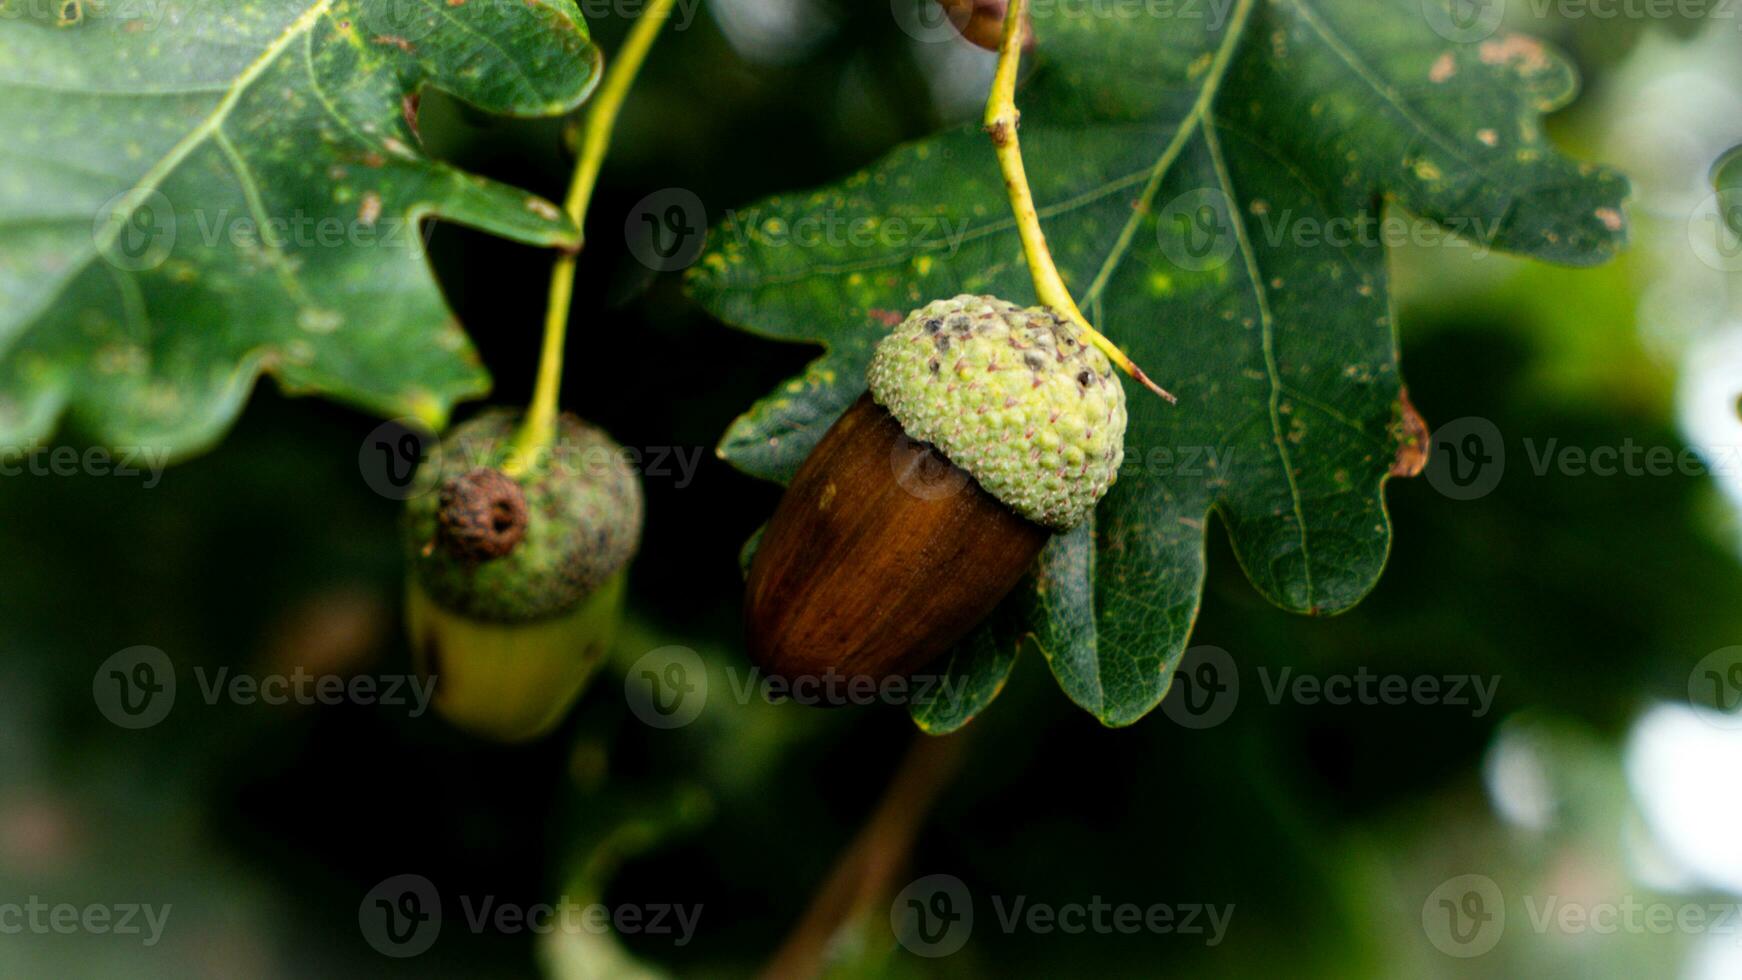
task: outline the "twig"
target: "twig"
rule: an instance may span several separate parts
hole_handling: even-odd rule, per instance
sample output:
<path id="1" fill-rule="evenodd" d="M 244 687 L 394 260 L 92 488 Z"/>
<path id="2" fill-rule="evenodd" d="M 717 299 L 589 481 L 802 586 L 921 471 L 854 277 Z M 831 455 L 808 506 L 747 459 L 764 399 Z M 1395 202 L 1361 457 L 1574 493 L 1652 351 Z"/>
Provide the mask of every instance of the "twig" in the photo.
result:
<path id="1" fill-rule="evenodd" d="M 556 259 L 550 282 L 540 361 L 533 399 L 504 469 L 512 476 L 523 472 L 552 442 L 555 435 L 567 328 L 572 298 L 576 260 L 584 240 L 586 215 L 616 122 L 629 90 L 657 36 L 671 12 L 674 0 L 651 0 L 627 36 L 615 64 L 608 71 L 586 115 L 579 156 L 564 203 L 564 212 L 582 233 L 579 240 Z"/>
<path id="2" fill-rule="evenodd" d="M 821 975 L 829 945 L 843 927 L 859 920 L 879 903 L 890 901 L 896 879 L 906 864 L 919 828 L 939 795 L 960 768 L 965 734 L 937 737 L 918 734 L 871 817 L 840 858 L 794 930 L 761 974 L 762 980 L 801 980 Z"/>
<path id="3" fill-rule="evenodd" d="M 1071 320 L 1115 365 L 1156 394 L 1175 404 L 1175 397 L 1154 383 L 1127 355 L 1091 325 L 1075 303 L 1058 270 L 1046 242 L 1025 171 L 1017 132 L 1020 115 L 1015 103 L 1016 76 L 1020 61 L 1024 0 L 1008 0 L 999 49 L 999 59 L 984 117 L 984 127 L 991 137 L 1039 302 Z"/>

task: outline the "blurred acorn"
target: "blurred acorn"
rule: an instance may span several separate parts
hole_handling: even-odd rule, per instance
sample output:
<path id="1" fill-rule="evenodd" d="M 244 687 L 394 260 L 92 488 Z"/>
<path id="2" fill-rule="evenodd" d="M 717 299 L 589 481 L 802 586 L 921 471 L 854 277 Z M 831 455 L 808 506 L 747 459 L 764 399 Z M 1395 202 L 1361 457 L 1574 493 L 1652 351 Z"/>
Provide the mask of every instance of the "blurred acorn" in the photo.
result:
<path id="1" fill-rule="evenodd" d="M 960 296 L 916 310 L 877 347 L 868 371 L 868 391 L 831 427 L 801 467 L 756 547 L 749 574 L 745 609 L 752 655 L 763 668 L 780 677 L 885 677 L 919 669 L 966 635 L 1015 586 L 1052 534 L 1081 524 L 1114 481 L 1123 458 L 1126 396 L 1107 359 L 1068 321 L 1047 308 L 1024 309 L 994 297 Z"/>
<path id="2" fill-rule="evenodd" d="M 600 430 L 566 414 L 560 418 L 553 445 L 530 460 L 509 460 L 521 413 L 511 409 L 492 409 L 457 427 L 442 443 L 439 457 L 442 470 L 435 491 L 408 501 L 403 536 L 408 557 L 407 619 L 417 670 L 436 681 L 434 706 L 450 722 L 473 733 L 504 741 L 529 740 L 550 731 L 562 718 L 604 656 L 622 614 L 625 569 L 638 547 L 643 517 L 642 489 L 621 448 Z"/>
<path id="3" fill-rule="evenodd" d="M 996 51 L 1000 44 L 1007 7 L 1007 0 L 937 0 L 948 20 L 964 38 L 977 46 L 990 51 Z M 1032 22 L 1026 9 L 1023 14 L 1021 46 L 1024 51 L 1032 50 L 1035 45 Z"/>

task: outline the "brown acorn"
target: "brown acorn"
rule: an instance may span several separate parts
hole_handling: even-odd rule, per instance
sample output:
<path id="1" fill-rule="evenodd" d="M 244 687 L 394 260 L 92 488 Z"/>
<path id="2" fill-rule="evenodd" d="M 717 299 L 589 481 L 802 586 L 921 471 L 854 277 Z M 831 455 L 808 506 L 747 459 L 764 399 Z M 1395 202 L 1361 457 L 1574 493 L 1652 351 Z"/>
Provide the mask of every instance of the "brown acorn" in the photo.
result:
<path id="1" fill-rule="evenodd" d="M 995 51 L 999 48 L 1008 0 L 937 0 L 948 20 L 966 40 L 986 50 Z M 1032 50 L 1034 45 L 1032 22 L 1026 9 L 1023 13 L 1021 45 L 1024 51 Z"/>
<path id="2" fill-rule="evenodd" d="M 759 542 L 749 573 L 746 614 L 752 656 L 763 669 L 779 677 L 884 677 L 916 671 L 962 638 L 1015 586 L 1052 534 L 1080 524 L 1110 487 L 1122 461 L 1126 412 L 1124 392 L 1105 356 L 1088 344 L 1073 323 L 1044 308 L 1023 309 L 993 297 L 960 296 L 918 309 L 880 343 L 867 373 L 868 390 L 829 430 L 801 467 Z"/>

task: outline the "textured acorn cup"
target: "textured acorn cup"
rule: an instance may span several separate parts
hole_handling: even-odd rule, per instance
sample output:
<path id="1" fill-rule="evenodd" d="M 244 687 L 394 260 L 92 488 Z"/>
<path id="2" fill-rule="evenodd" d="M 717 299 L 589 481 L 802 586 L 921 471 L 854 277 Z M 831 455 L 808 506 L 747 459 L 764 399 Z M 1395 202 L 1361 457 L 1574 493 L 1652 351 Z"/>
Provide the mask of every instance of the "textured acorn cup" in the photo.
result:
<path id="1" fill-rule="evenodd" d="M 403 537 L 410 565 L 407 589 L 407 621 L 418 671 L 436 681 L 435 707 L 450 722 L 473 733 L 504 741 L 521 741 L 542 735 L 560 721 L 604 655 L 622 611 L 625 569 L 639 542 L 643 505 L 639 482 L 618 445 L 600 430 L 564 414 L 553 446 L 512 477 L 504 470 L 521 415 L 515 410 L 491 409 L 455 429 L 441 445 L 437 490 L 407 502 Z"/>
<path id="2" fill-rule="evenodd" d="M 1024 309 L 991 297 L 960 296 L 918 309 L 879 344 L 868 373 L 869 390 L 832 426 L 798 471 L 757 546 L 749 574 L 745 613 L 752 654 L 763 669 L 782 677 L 884 677 L 918 670 L 959 641 L 1015 586 L 1052 534 L 1080 524 L 1111 484 L 1123 458 L 1125 395 L 1104 355 L 1087 345 L 1072 325 L 1046 309 Z"/>

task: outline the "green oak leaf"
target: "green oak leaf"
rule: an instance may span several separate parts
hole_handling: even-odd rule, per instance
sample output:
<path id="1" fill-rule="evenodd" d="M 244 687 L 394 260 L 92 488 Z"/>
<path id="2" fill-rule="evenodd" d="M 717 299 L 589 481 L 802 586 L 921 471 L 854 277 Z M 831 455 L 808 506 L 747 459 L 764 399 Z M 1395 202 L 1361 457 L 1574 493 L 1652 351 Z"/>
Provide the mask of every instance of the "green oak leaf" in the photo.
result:
<path id="1" fill-rule="evenodd" d="M 1062 273 L 1090 319 L 1181 400 L 1174 408 L 1132 385 L 1126 463 L 1090 528 L 1051 542 L 1028 585 L 1008 600 L 1069 696 L 1109 726 L 1133 723 L 1163 699 L 1192 629 L 1203 585 L 1207 519 L 1218 514 L 1251 581 L 1272 602 L 1299 613 L 1330 614 L 1349 608 L 1376 584 L 1391 542 L 1382 489 L 1408 438 L 1387 279 L 1386 243 L 1400 232 L 1434 235 L 1448 247 L 1495 248 L 1577 266 L 1604 261 L 1624 243 L 1625 178 L 1557 155 L 1542 131 L 1541 117 L 1571 98 L 1577 83 L 1567 62 L 1535 40 L 1506 32 L 1467 42 L 1437 0 L 1237 0 L 1225 17 L 1036 15 L 1039 49 L 1020 97 L 1024 154 L 1044 228 Z M 872 346 L 913 307 L 966 291 L 1030 303 L 1035 298 L 987 137 L 968 126 L 898 148 L 863 172 L 811 193 L 773 198 L 736 212 L 716 228 L 690 287 L 722 320 L 777 340 L 822 343 L 828 353 L 732 424 L 720 449 L 746 472 L 784 481 L 862 387 Z M 951 664 L 982 675 L 971 690 L 995 693 L 1010 665 L 981 634 Z M 921 727 L 943 731 L 972 715 L 964 710 Z"/>
<path id="2" fill-rule="evenodd" d="M 416 95 L 432 85 L 489 112 L 530 116 L 562 114 L 582 102 L 600 75 L 598 54 L 571 0 L 177 0 L 144 5 L 90 0 L 57 5 L 51 17 L 26 0 L 0 0 L 0 249 L 0 445 L 44 439 L 66 415 L 99 443 L 161 447 L 179 455 L 206 448 L 231 424 L 259 373 L 270 372 L 287 392 L 323 394 L 384 415 L 412 415 L 438 427 L 455 401 L 487 392 L 490 377 L 447 308 L 426 261 L 421 222 L 439 216 L 534 245 L 572 244 L 578 232 L 555 206 L 530 194 L 465 173 L 424 155 L 415 128 Z"/>

